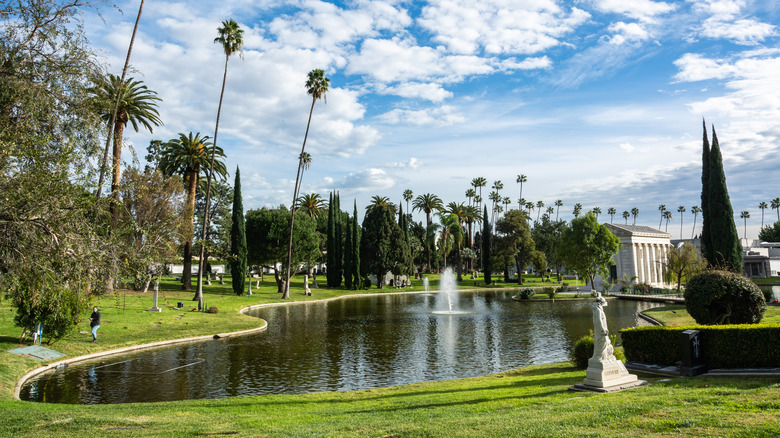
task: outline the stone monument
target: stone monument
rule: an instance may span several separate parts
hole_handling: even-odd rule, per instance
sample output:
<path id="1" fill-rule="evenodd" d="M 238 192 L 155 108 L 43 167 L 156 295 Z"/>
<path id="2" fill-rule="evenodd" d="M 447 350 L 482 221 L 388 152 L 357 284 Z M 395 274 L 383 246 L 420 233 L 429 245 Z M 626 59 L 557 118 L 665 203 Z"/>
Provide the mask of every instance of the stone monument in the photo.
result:
<path id="1" fill-rule="evenodd" d="M 571 389 L 584 391 L 605 392 L 613 392 L 640 386 L 647 385 L 647 381 L 639 380 L 636 375 L 629 374 L 622 362 L 614 357 L 614 349 L 609 338 L 609 332 L 603 307 L 607 306 L 607 302 L 599 293 L 593 304 L 594 340 L 594 354 L 589 360 L 584 383 L 574 385 Z"/>

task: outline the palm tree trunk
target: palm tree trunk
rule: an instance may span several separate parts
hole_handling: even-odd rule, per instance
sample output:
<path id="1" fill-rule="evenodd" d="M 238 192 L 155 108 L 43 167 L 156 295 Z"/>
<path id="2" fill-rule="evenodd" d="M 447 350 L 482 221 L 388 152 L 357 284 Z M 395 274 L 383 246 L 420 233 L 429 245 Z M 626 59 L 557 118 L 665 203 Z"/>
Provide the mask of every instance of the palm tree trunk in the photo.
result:
<path id="1" fill-rule="evenodd" d="M 104 155 L 101 164 L 99 178 L 96 195 L 96 202 L 100 199 L 108 155 L 111 142 L 111 132 L 116 122 L 117 113 L 121 95 L 118 91 L 113 109 L 112 116 L 109 126 L 109 133 L 107 136 Z M 144 0 L 142 0 L 140 5 L 128 49 L 120 80 L 120 86 L 124 83 L 134 42 L 144 3 Z"/>
<path id="2" fill-rule="evenodd" d="M 209 220 L 210 192 L 217 142 L 218 128 L 225 87 L 229 56 L 226 52 L 226 58 L 223 76 L 223 80 L 221 90 L 215 127 L 215 131 L 207 179 L 206 198 L 204 208 L 204 217 L 201 234 L 201 245 L 196 293 L 192 301 L 198 301 L 198 310 L 203 310 L 203 294 L 202 290 L 204 263 L 204 257 L 206 238 L 206 231 L 208 227 Z"/>
<path id="3" fill-rule="evenodd" d="M 182 275 L 182 290 L 190 290 L 192 287 L 191 283 L 192 265 L 192 252 L 194 229 L 193 231 L 194 221 L 195 201 L 197 186 L 197 176 L 200 169 L 191 169 L 188 184 L 187 203 L 185 215 L 188 221 L 186 233 L 186 241 L 184 251 L 184 263 Z"/>
<path id="4" fill-rule="evenodd" d="M 291 206 L 291 217 L 290 234 L 288 248 L 288 257 L 286 273 L 286 279 L 284 291 L 282 299 L 289 299 L 289 284 L 291 276 L 292 253 L 293 237 L 295 210 L 295 206 L 301 179 L 301 172 L 303 161 L 303 153 L 304 153 L 314 106 L 316 102 L 316 97 L 313 97 L 304 138 L 301 151 L 299 158 L 298 168 L 295 182 L 293 198 Z"/>

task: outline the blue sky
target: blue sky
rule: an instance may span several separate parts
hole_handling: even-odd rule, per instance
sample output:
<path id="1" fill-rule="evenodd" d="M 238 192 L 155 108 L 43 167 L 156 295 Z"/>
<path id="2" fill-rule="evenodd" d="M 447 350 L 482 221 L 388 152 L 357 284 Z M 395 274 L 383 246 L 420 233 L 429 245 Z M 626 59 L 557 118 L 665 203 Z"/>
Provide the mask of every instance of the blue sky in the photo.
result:
<path id="1" fill-rule="evenodd" d="M 644 0 L 583 0 L 567 2 L 549 0 L 347 1 L 224 0 L 188 2 L 146 2 L 131 61 L 132 76 L 141 79 L 163 99 L 159 109 L 165 125 L 153 132 L 128 133 L 128 152 L 133 148 L 141 161 L 150 139 L 169 139 L 190 131 L 213 135 L 225 56 L 214 40 L 222 20 L 233 18 L 245 29 L 243 58 L 230 58 L 218 143 L 225 149 L 231 174 L 240 165 L 245 208 L 289 204 L 310 103 L 304 87 L 307 71 L 321 67 L 332 80 L 326 103 L 317 102 L 306 149 L 312 156 L 312 167 L 304 174 L 302 192 L 340 191 L 343 205 L 365 205 L 374 194 L 399 202 L 403 191 L 438 194 L 444 201 L 464 202 L 473 177 L 503 181 L 502 196 L 509 196 L 515 206 L 521 190 L 516 176 L 524 173 L 523 198 L 550 206 L 557 198 L 564 201 L 560 216 L 569 219 L 575 202 L 585 209 L 615 207 L 619 213 L 639 207 L 638 224 L 658 227 L 660 203 L 674 212 L 668 230 L 676 238 L 680 233 L 679 205 L 685 206 L 683 236 L 690 236 L 693 205 L 699 205 L 702 117 L 717 130 L 734 212 L 749 211 L 747 237 L 756 237 L 761 220 L 758 203 L 780 197 L 780 8 L 775 1 L 725 0 L 656 1 Z M 139 2 L 119 1 L 120 10 L 106 9 L 85 17 L 87 35 L 112 73 L 121 70 Z M 765 223 L 777 218 L 775 210 L 765 210 Z M 737 217 L 738 230 L 743 233 L 743 221 Z"/>

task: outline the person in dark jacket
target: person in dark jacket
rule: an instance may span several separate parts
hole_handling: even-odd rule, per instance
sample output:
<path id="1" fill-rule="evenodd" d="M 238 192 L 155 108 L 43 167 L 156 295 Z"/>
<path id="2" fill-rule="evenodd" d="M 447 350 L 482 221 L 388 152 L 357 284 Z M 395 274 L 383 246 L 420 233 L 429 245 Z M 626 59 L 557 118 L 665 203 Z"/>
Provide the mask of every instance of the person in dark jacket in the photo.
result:
<path id="1" fill-rule="evenodd" d="M 101 320 L 101 315 L 98 310 L 97 306 L 93 306 L 93 311 L 89 319 L 90 319 L 91 332 L 93 337 L 92 343 L 95 343 L 97 338 L 97 331 L 100 326 Z"/>

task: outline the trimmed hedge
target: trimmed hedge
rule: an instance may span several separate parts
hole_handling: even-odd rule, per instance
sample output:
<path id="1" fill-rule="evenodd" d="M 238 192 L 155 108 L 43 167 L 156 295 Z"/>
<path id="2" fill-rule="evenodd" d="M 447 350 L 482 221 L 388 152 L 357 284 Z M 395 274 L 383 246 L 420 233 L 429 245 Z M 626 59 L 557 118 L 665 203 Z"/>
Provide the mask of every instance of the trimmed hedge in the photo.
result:
<path id="1" fill-rule="evenodd" d="M 702 355 L 705 362 L 710 368 L 769 368 L 780 367 L 780 324 L 744 324 L 740 325 L 668 327 L 661 326 L 630 328 L 621 331 L 625 356 L 631 361 L 643 362 L 664 365 L 673 365 L 682 359 L 679 345 L 682 332 L 690 329 L 699 330 L 702 347 Z"/>

